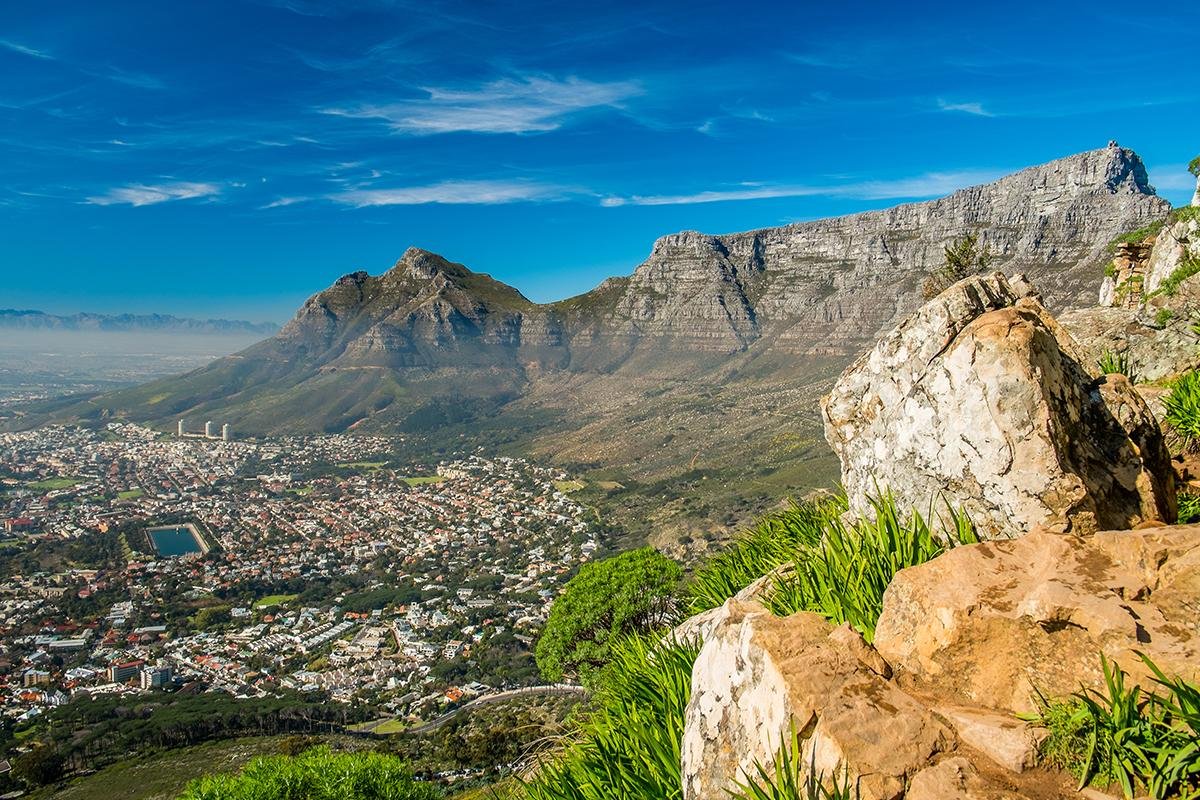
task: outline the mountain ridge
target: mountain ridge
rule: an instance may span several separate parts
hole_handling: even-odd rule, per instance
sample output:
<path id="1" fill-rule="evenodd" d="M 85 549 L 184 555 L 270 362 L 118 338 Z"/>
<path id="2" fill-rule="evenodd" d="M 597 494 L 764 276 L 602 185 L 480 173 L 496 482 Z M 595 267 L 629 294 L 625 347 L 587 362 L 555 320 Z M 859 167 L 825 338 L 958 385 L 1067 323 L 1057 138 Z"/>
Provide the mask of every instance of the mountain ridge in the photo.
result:
<path id="1" fill-rule="evenodd" d="M 243 320 L 189 318 L 157 313 L 147 314 L 107 314 L 87 312 L 79 312 L 69 315 L 56 315 L 33 309 L 0 309 L 0 329 L 44 329 L 119 332 L 151 331 L 208 334 L 259 334 L 270 337 L 281 329 L 277 324 L 268 322 L 256 323 Z"/>
<path id="2" fill-rule="evenodd" d="M 448 442 L 487 440 L 584 469 L 619 469 L 620 483 L 715 470 L 758 486 L 765 497 L 823 484 L 837 472 L 821 436 L 814 403 L 851 359 L 921 303 L 921 284 L 943 261 L 943 246 L 972 231 L 994 256 L 991 268 L 1028 274 L 1054 312 L 1094 304 L 1112 238 L 1165 216 L 1171 206 L 1153 192 L 1138 154 L 1114 144 L 1030 168 L 936 200 L 741 233 L 717 235 L 686 231 L 659 237 L 647 258 L 627 276 L 608 279 L 589 292 L 552 303 L 536 304 L 514 288 L 415 246 L 382 275 L 350 272 L 308 299 L 276 336 L 185 375 L 55 408 L 55 418 L 105 419 L 118 416 L 168 427 L 177 416 L 219 416 L 244 433 L 361 430 L 415 431 Z"/>

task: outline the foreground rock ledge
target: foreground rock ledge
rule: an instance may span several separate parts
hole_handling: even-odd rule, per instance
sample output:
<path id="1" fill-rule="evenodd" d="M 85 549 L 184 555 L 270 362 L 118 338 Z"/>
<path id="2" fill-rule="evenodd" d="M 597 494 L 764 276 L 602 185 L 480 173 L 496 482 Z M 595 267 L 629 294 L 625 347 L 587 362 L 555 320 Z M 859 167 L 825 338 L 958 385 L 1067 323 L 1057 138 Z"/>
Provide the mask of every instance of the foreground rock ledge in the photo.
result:
<path id="1" fill-rule="evenodd" d="M 727 790 L 759 764 L 771 770 L 775 754 L 794 728 L 802 743 L 800 761 L 825 776 L 849 776 L 863 800 L 985 800 L 1078 797 L 1068 776 L 1035 769 L 1036 735 L 1013 715 L 1033 708 L 1035 687 L 1051 698 L 1102 685 L 1099 658 L 1102 652 L 1130 673 L 1130 681 L 1150 685 L 1136 651 L 1145 652 L 1166 672 L 1200 679 L 1200 525 L 1099 533 L 1085 538 L 1037 530 L 1024 537 L 956 548 L 923 565 L 901 571 L 888 588 L 873 647 L 846 626 L 835 628 L 814 613 L 775 617 L 757 603 L 735 598 L 691 629 L 705 638 L 693 671 L 692 695 L 686 711 L 681 757 L 685 800 L 728 800 Z"/>
<path id="2" fill-rule="evenodd" d="M 901 506 L 936 510 L 946 502 L 969 513 L 983 539 L 1011 538 L 1037 526 L 1078 533 L 1131 528 L 1148 520 L 1173 521 L 1176 513 L 1174 485 L 1163 437 L 1149 407 L 1122 375 L 1096 376 L 1078 346 L 1033 295 L 1026 281 L 996 273 L 964 279 L 927 303 L 846 370 L 822 405 L 827 439 L 842 462 L 842 479 L 854 513 L 869 514 L 868 497 L 882 489 L 893 491 Z"/>
<path id="3" fill-rule="evenodd" d="M 1163 671 L 1196 680 L 1200 673 L 1200 526 L 1190 525 L 1101 533 L 1085 538 L 1038 531 L 1016 540 L 957 548 L 928 563 L 898 572 L 887 590 L 874 641 L 879 653 L 916 689 L 956 701 L 1014 713 L 1033 710 L 1036 689 L 1051 697 L 1102 685 L 1100 653 L 1121 666 L 1137 681 L 1149 675 L 1136 652 L 1146 653 Z"/>

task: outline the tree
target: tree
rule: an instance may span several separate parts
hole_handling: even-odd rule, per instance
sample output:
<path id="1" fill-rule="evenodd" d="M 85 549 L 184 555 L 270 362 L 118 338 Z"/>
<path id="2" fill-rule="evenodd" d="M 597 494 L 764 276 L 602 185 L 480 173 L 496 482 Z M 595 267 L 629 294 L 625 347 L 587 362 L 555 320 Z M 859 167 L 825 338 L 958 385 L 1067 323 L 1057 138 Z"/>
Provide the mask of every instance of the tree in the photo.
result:
<path id="1" fill-rule="evenodd" d="M 627 552 L 607 560 L 585 564 L 567 584 L 553 606 L 535 651 L 537 665 L 546 681 L 557 682 L 567 675 L 587 680 L 589 674 L 606 664 L 612 643 L 625 635 L 653 630 L 673 622 L 677 609 L 676 594 L 682 575 L 679 565 L 650 547 Z"/>
<path id="2" fill-rule="evenodd" d="M 1194 176 L 1200 178 L 1200 155 L 1199 155 L 1190 162 L 1189 161 L 1188 168 L 1189 172 Z"/>
<path id="3" fill-rule="evenodd" d="M 13 765 L 13 772 L 28 783 L 35 786 L 43 786 L 58 781 L 65 773 L 65 760 L 60 752 L 54 747 L 47 745 L 40 745 L 15 759 Z"/>
<path id="4" fill-rule="evenodd" d="M 974 233 L 966 233 L 951 244 L 944 247 L 944 264 L 927 278 L 923 287 L 923 293 L 926 299 L 934 297 L 953 284 L 971 275 L 984 271 L 992 262 L 992 255 L 986 246 L 980 248 L 978 235 Z"/>

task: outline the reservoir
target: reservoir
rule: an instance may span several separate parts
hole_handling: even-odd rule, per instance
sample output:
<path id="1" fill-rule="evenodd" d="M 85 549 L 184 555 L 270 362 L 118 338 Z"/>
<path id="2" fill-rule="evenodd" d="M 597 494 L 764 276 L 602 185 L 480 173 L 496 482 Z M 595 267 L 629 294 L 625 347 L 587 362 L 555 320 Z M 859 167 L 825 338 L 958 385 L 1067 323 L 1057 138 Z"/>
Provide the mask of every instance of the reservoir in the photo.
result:
<path id="1" fill-rule="evenodd" d="M 171 557 L 206 552 L 208 548 L 193 525 L 186 525 L 151 528 L 147 531 L 150 540 L 157 554 L 162 557 Z"/>

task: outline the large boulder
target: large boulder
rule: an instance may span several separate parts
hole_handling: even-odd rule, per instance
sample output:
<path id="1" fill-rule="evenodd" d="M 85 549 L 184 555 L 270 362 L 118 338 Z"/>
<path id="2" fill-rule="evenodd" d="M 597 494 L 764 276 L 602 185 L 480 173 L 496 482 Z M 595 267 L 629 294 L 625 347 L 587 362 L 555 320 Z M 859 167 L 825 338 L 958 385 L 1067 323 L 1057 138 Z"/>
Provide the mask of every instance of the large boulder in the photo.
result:
<path id="1" fill-rule="evenodd" d="M 1136 682 L 1149 675 L 1137 653 L 1144 652 L 1165 672 L 1195 679 L 1200 673 L 1200 526 L 1176 526 L 1101 533 L 1081 538 L 1037 530 L 1017 540 L 990 542 L 953 549 L 930 562 L 898 572 L 886 592 L 873 643 L 908 689 L 937 696 L 944 702 L 988 707 L 1005 712 L 1024 712 L 1034 709 L 1037 691 L 1048 697 L 1068 695 L 1083 686 L 1102 687 L 1101 653 L 1124 668 Z"/>
<path id="2" fill-rule="evenodd" d="M 1011 538 L 1038 526 L 1074 533 L 1130 528 L 1149 520 L 1174 521 L 1175 492 L 1167 448 L 1152 413 L 1123 375 L 1097 376 L 1071 337 L 1040 304 L 1025 281 L 996 273 L 962 280 L 928 302 L 847 369 L 822 404 L 827 439 L 839 457 L 852 512 L 870 514 L 869 496 L 890 490 L 902 506 L 939 509 L 946 503 L 969 513 L 983 539 Z"/>
<path id="3" fill-rule="evenodd" d="M 790 747 L 793 732 L 800 749 L 791 756 L 807 777 L 816 777 L 828 784 L 849 782 L 859 800 L 935 800 L 1008 800 L 1012 798 L 1063 799 L 1074 796 L 1066 779 L 1032 770 L 1038 745 L 1032 729 L 1010 715 L 947 701 L 943 695 L 909 692 L 896 678 L 889 663 L 850 626 L 832 626 L 818 615 L 802 612 L 781 619 L 757 604 L 730 600 L 708 635 L 693 669 L 691 698 L 685 712 L 681 759 L 684 800 L 728 800 L 729 790 L 757 775 L 759 765 L 771 774 L 781 745 Z"/>
<path id="4" fill-rule="evenodd" d="M 848 775 L 859 788 L 862 800 L 902 797 L 905 782 L 940 753 L 954 748 L 953 730 L 889 681 L 887 664 L 849 628 L 836 629 L 817 614 L 799 613 L 782 619 L 755 604 L 730 602 L 721 623 L 710 632 L 694 666 L 691 698 L 686 711 L 682 750 L 684 797 L 688 800 L 727 800 L 732 783 L 755 773 L 755 763 L 771 769 L 774 755 L 795 729 L 803 745 L 798 756 L 806 767 L 827 778 Z"/>

